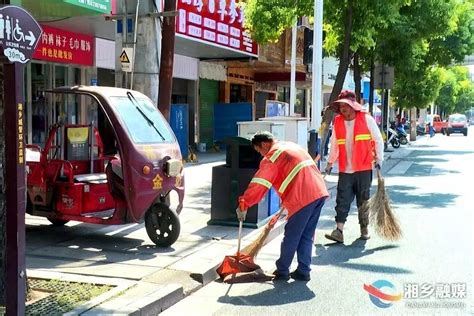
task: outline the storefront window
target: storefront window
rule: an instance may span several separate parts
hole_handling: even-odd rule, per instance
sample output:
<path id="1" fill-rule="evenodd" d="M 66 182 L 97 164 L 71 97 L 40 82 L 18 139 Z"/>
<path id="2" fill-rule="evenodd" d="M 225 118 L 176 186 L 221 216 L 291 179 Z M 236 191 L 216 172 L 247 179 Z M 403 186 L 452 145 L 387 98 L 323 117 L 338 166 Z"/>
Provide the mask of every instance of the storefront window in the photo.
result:
<path id="1" fill-rule="evenodd" d="M 47 124 L 47 104 L 45 98 L 44 90 L 47 89 L 50 76 L 49 68 L 46 64 L 32 63 L 31 67 L 32 89 L 32 111 L 31 115 L 32 125 L 32 143 L 43 146 L 46 140 Z"/>
<path id="2" fill-rule="evenodd" d="M 251 93 L 251 87 L 246 85 L 235 84 L 231 84 L 230 87 L 230 102 L 250 102 L 249 93 Z"/>
<path id="3" fill-rule="evenodd" d="M 296 97 L 294 113 L 303 117 L 305 116 L 305 114 L 306 94 L 304 89 L 297 89 L 297 93 Z"/>
<path id="4" fill-rule="evenodd" d="M 65 124 L 76 124 L 80 122 L 79 113 L 79 106 L 77 100 L 71 98 L 66 102 L 61 102 L 51 95 L 46 96 L 44 91 L 56 87 L 80 84 L 81 76 L 81 69 L 68 66 L 56 65 L 49 63 L 32 62 L 31 65 L 31 96 L 26 95 L 28 102 L 31 100 L 31 114 L 28 112 L 28 119 L 31 119 L 31 131 L 32 143 L 37 145 L 44 146 L 47 137 L 48 127 L 51 123 L 61 122 Z"/>

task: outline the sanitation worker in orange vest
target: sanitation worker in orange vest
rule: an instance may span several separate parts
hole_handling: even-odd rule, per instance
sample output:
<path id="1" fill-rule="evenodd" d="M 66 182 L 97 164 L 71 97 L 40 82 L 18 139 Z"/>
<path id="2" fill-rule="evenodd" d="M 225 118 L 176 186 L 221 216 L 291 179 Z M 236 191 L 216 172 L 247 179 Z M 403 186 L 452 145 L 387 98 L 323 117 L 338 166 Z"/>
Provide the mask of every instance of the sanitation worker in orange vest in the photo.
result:
<path id="1" fill-rule="evenodd" d="M 369 199 L 372 179 L 372 169 L 382 167 L 384 145 L 380 131 L 373 117 L 363 111 L 362 106 L 356 101 L 356 97 L 353 91 L 344 90 L 339 94 L 338 99 L 331 104 L 333 111 L 339 114 L 334 118 L 333 133 L 331 137 L 331 146 L 325 173 L 330 174 L 335 160 L 339 163 L 339 174 L 335 209 L 336 213 L 336 229 L 324 237 L 339 243 L 344 243 L 343 229 L 352 203 L 356 197 L 360 229 L 360 238 L 366 240 L 370 238 L 368 230 L 368 213 L 360 207 Z"/>
<path id="2" fill-rule="evenodd" d="M 238 220 L 244 220 L 248 208 L 260 201 L 271 187 L 274 187 L 281 199 L 283 207 L 287 208 L 288 216 L 279 258 L 276 262 L 275 280 L 287 280 L 291 277 L 296 280 L 310 281 L 310 268 L 314 234 L 320 215 L 321 210 L 328 195 L 324 180 L 314 161 L 305 149 L 293 142 L 278 142 L 270 132 L 256 132 L 251 141 L 254 149 L 263 156 L 260 166 L 243 195 L 239 199 L 239 205 L 237 212 Z M 289 269 L 296 252 L 298 263 L 297 269 L 290 273 Z"/>

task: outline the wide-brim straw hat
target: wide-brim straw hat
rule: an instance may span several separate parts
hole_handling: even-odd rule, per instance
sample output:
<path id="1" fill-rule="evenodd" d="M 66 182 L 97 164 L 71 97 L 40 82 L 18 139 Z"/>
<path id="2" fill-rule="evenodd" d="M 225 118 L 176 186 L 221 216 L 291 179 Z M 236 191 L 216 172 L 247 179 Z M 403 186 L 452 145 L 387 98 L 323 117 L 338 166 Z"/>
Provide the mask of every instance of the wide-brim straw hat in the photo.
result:
<path id="1" fill-rule="evenodd" d="M 352 91 L 344 90 L 339 95 L 338 99 L 331 103 L 331 109 L 336 113 L 340 113 L 339 106 L 342 103 L 346 104 L 353 108 L 356 111 L 362 111 L 363 107 L 358 103 L 355 97 L 355 95 Z"/>

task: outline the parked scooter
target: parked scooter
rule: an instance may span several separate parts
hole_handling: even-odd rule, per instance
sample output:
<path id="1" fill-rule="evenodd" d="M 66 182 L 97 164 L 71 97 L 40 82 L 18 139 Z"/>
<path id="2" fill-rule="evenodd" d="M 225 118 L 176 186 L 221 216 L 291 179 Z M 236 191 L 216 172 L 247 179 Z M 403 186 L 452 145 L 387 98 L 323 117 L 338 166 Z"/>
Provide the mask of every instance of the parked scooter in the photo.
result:
<path id="1" fill-rule="evenodd" d="M 408 143 L 408 139 L 407 137 L 408 135 L 405 129 L 404 124 L 398 124 L 395 129 L 398 134 L 398 136 L 399 140 L 402 145 L 406 145 Z"/>
<path id="2" fill-rule="evenodd" d="M 393 146 L 392 147 L 396 149 L 400 147 L 401 143 L 400 142 L 399 136 L 396 130 L 392 128 L 392 126 L 388 128 L 388 139 L 387 143 L 389 143 Z M 406 137 L 405 138 L 406 140 Z"/>

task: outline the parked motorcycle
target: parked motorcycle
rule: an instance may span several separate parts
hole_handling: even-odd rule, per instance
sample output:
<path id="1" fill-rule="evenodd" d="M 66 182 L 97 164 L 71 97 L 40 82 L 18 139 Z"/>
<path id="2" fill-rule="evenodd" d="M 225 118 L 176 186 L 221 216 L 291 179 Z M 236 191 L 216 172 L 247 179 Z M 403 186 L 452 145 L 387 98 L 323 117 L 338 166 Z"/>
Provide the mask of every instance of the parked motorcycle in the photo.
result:
<path id="1" fill-rule="evenodd" d="M 399 136 L 396 130 L 391 127 L 389 127 L 388 130 L 388 139 L 387 143 L 389 143 L 393 146 L 392 147 L 396 149 L 400 147 L 401 143 L 400 142 Z"/>
<path id="2" fill-rule="evenodd" d="M 399 140 L 402 145 L 406 145 L 408 143 L 408 139 L 407 137 L 408 135 L 403 124 L 399 124 L 395 129 L 398 134 L 398 136 Z"/>

